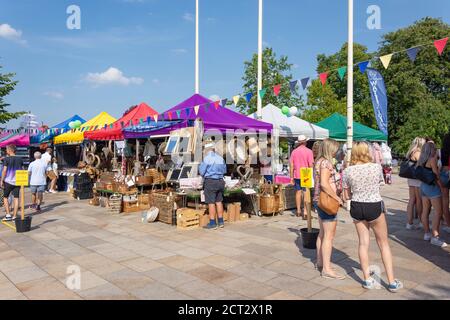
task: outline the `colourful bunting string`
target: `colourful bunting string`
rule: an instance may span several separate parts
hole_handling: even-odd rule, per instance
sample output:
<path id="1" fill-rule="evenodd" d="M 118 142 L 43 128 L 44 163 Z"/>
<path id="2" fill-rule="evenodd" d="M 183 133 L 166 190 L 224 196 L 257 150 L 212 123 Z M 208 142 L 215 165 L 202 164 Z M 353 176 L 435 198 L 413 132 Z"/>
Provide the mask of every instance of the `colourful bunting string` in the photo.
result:
<path id="1" fill-rule="evenodd" d="M 324 72 L 319 75 L 320 79 L 321 82 L 323 86 L 325 86 L 328 76 L 329 73 L 328 72 Z"/>
<path id="2" fill-rule="evenodd" d="M 308 77 L 301 79 L 301 82 L 303 90 L 306 90 L 308 83 L 310 78 Z"/>
<path id="3" fill-rule="evenodd" d="M 235 105 L 236 107 L 240 99 L 240 95 L 236 95 L 233 97 L 233 101 Z"/>
<path id="4" fill-rule="evenodd" d="M 176 110 L 177 118 L 180 119 L 181 114 L 181 110 Z"/>
<path id="5" fill-rule="evenodd" d="M 223 99 L 221 103 L 222 107 L 226 107 L 228 100 L 229 99 Z"/>
<path id="6" fill-rule="evenodd" d="M 194 107 L 195 115 L 197 116 L 198 115 L 200 106 L 198 105 Z"/>
<path id="7" fill-rule="evenodd" d="M 366 70 L 366 69 L 368 66 L 370 61 L 366 61 L 358 63 L 359 68 L 360 72 L 364 74 Z"/>
<path id="8" fill-rule="evenodd" d="M 298 81 L 299 80 L 293 80 L 295 81 L 290 81 L 289 86 L 290 84 L 290 90 L 292 94 L 296 95 L 297 93 L 296 88 Z"/>
<path id="9" fill-rule="evenodd" d="M 338 70 L 338 74 L 341 81 L 344 79 L 347 69 L 347 67 L 345 66 L 341 67 Z"/>
<path id="10" fill-rule="evenodd" d="M 385 55 L 378 58 L 381 60 L 381 61 L 385 69 L 387 69 L 391 61 L 393 54 L 387 54 L 389 55 Z"/>
<path id="11" fill-rule="evenodd" d="M 263 99 L 266 94 L 267 90 L 268 89 L 264 88 L 260 90 L 259 93 L 261 99 Z"/>
<path id="12" fill-rule="evenodd" d="M 251 103 L 250 102 L 253 96 L 253 93 L 250 92 L 245 95 L 247 103 Z"/>
<path id="13" fill-rule="evenodd" d="M 439 55 L 443 55 L 442 54 L 446 46 L 448 39 L 448 37 L 442 39 L 434 41 L 434 45 L 437 50 Z"/>
<path id="14" fill-rule="evenodd" d="M 158 115 L 156 115 L 158 114 L 154 115 L 154 120 L 157 124 L 158 120 Z"/>
<path id="15" fill-rule="evenodd" d="M 214 104 L 214 106 L 216 110 L 219 109 L 220 105 L 220 101 L 215 101 Z"/>
<path id="16" fill-rule="evenodd" d="M 188 108 L 185 109 L 186 117 L 189 118 L 190 113 L 190 109 Z"/>
<path id="17" fill-rule="evenodd" d="M 415 47 L 407 49 L 407 51 L 406 51 L 409 58 L 411 62 L 414 62 L 420 49 L 419 47 Z"/>
<path id="18" fill-rule="evenodd" d="M 168 114 L 169 120 L 172 120 L 172 112 L 169 111 Z"/>
<path id="19" fill-rule="evenodd" d="M 281 90 L 281 84 L 277 84 L 279 85 L 276 85 L 273 87 L 273 91 L 275 96 L 278 96 Z"/>

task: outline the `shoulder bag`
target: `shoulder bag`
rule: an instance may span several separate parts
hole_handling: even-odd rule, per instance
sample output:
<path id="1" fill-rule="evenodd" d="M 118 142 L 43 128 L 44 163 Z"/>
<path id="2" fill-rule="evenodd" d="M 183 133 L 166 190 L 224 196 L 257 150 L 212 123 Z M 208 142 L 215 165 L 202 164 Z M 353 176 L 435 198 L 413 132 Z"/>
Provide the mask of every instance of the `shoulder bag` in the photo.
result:
<path id="1" fill-rule="evenodd" d="M 318 204 L 319 208 L 325 212 L 330 215 L 337 215 L 340 206 L 339 201 L 338 201 L 333 197 L 326 192 L 321 188 L 321 190 L 319 196 L 319 200 Z M 321 170 L 321 162 L 319 170 Z M 320 172 L 319 176 L 319 178 L 321 174 Z"/>
<path id="2" fill-rule="evenodd" d="M 436 177 L 433 171 L 430 169 L 423 166 L 418 166 L 415 171 L 416 179 L 420 180 L 420 181 L 429 185 L 433 185 L 436 179 Z"/>
<path id="3" fill-rule="evenodd" d="M 409 159 L 404 161 L 400 164 L 399 176 L 403 178 L 416 179 L 416 162 Z"/>

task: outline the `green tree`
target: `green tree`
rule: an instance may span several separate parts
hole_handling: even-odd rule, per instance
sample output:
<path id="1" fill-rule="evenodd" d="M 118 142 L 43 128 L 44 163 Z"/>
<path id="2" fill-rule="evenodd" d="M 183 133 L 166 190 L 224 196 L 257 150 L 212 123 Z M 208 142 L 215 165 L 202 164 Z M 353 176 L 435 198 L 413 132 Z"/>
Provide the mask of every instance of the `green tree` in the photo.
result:
<path id="1" fill-rule="evenodd" d="M 389 135 L 395 147 L 395 151 L 404 153 L 412 135 L 416 136 L 424 130 L 419 120 L 434 127 L 427 129 L 431 136 L 437 140 L 446 131 L 442 122 L 450 112 L 449 104 L 450 98 L 449 88 L 450 82 L 450 50 L 447 48 L 440 57 L 433 45 L 433 41 L 450 35 L 450 26 L 441 20 L 427 17 L 405 28 L 384 35 L 377 55 L 381 56 L 387 54 L 423 44 L 430 44 L 421 48 L 413 64 L 405 52 L 394 55 L 388 69 L 384 70 L 380 62 L 375 63 L 375 67 L 381 71 L 385 79 L 388 96 Z M 431 121 L 420 115 L 431 115 L 428 111 L 421 111 L 427 107 L 431 108 L 438 114 L 442 115 L 442 120 Z M 411 136 L 404 134 L 411 130 Z M 439 105 L 444 110 L 438 110 Z"/>
<path id="2" fill-rule="evenodd" d="M 0 123 L 2 124 L 6 123 L 11 120 L 16 119 L 21 116 L 24 112 L 14 112 L 12 113 L 7 111 L 6 108 L 10 105 L 4 101 L 4 97 L 10 94 L 14 89 L 18 82 L 11 79 L 16 75 L 12 73 L 4 74 L 0 73 Z"/>
<path id="3" fill-rule="evenodd" d="M 347 72 L 341 81 L 337 69 L 347 65 L 347 55 L 348 47 L 345 43 L 338 52 L 329 56 L 322 54 L 318 55 L 317 60 L 318 64 L 317 71 L 319 74 L 323 72 L 330 72 L 325 86 L 318 80 L 314 80 L 308 90 L 307 108 L 303 115 L 304 119 L 311 122 L 318 122 L 326 118 L 337 111 L 346 115 L 347 91 Z M 354 120 L 374 128 L 377 128 L 376 120 L 374 114 L 368 85 L 367 76 L 359 71 L 359 67 L 355 66 L 354 71 L 354 99 L 353 103 L 354 107 Z M 360 44 L 354 43 L 354 62 L 361 62 L 368 61 L 373 58 L 373 54 L 367 52 L 367 47 Z"/>
<path id="4" fill-rule="evenodd" d="M 291 106 L 301 107 L 303 104 L 301 96 L 292 94 L 289 83 L 293 78 L 290 72 L 292 68 L 292 64 L 288 63 L 288 57 L 284 56 L 277 57 L 272 48 L 265 48 L 263 51 L 263 87 L 267 90 L 263 100 L 263 106 L 270 103 L 280 107 L 284 106 L 293 107 Z M 258 55 L 254 54 L 251 61 L 244 61 L 245 69 L 243 79 L 244 83 L 243 87 L 244 93 L 253 93 L 253 96 L 248 105 L 244 95 L 236 107 L 241 113 L 249 114 L 254 113 L 257 108 L 257 97 L 258 93 L 257 86 Z M 281 90 L 278 97 L 273 94 L 273 86 L 281 84 Z"/>
<path id="5" fill-rule="evenodd" d="M 397 133 L 401 138 L 394 141 L 392 145 L 394 150 L 402 154 L 406 153 L 412 140 L 417 136 L 428 137 L 432 137 L 440 148 L 442 136 L 450 130 L 450 113 L 448 106 L 444 106 L 441 101 L 431 96 L 426 99 L 425 99 L 423 104 L 418 104 L 410 110 L 407 115 L 404 124 L 398 129 Z"/>

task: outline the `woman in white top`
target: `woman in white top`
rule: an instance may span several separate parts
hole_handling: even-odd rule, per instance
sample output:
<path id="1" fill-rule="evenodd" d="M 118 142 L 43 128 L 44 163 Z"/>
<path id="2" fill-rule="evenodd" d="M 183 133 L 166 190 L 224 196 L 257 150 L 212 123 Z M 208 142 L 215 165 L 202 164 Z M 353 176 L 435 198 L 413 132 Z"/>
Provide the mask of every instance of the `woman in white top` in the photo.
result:
<path id="1" fill-rule="evenodd" d="M 394 292 L 400 290 L 403 286 L 401 282 L 394 277 L 392 257 L 391 251 L 388 240 L 388 233 L 386 220 L 384 203 L 380 194 L 380 186 L 384 184 L 384 180 L 381 165 L 372 162 L 369 143 L 364 142 L 357 142 L 352 150 L 351 159 L 351 165 L 344 171 L 343 178 L 344 198 L 351 201 L 351 208 L 350 213 L 353 219 L 359 238 L 359 257 L 362 271 L 364 276 L 363 287 L 367 289 L 375 289 L 377 285 L 371 276 L 369 268 L 369 255 L 370 227 L 374 231 L 377 243 L 380 250 L 389 283 L 388 290 Z"/>
<path id="2" fill-rule="evenodd" d="M 421 217 L 423 205 L 420 190 L 421 181 L 416 179 L 408 179 L 409 193 L 409 199 L 407 207 L 408 221 L 406 225 L 406 229 L 411 230 L 415 229 L 414 222 L 414 212 L 416 212 L 420 222 L 421 221 Z M 406 155 L 406 159 L 411 161 L 415 163 L 419 160 L 422 148 L 426 141 L 425 139 L 420 137 L 416 137 L 412 142 L 408 151 Z"/>

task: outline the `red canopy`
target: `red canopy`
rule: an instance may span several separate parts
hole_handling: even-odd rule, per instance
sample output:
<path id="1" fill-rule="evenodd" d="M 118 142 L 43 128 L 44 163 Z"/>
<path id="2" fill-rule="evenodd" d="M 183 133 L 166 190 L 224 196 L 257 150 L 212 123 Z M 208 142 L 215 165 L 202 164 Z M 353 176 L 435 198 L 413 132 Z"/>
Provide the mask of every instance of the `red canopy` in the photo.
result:
<path id="1" fill-rule="evenodd" d="M 123 140 L 124 138 L 122 133 L 122 129 L 131 125 L 138 125 L 141 121 L 146 122 L 149 117 L 152 121 L 154 116 L 158 114 L 156 111 L 145 103 L 141 103 L 141 104 L 132 108 L 126 112 L 120 119 L 113 123 L 113 128 L 109 127 L 108 128 L 94 131 L 89 131 L 84 134 L 85 139 L 94 140 Z"/>

